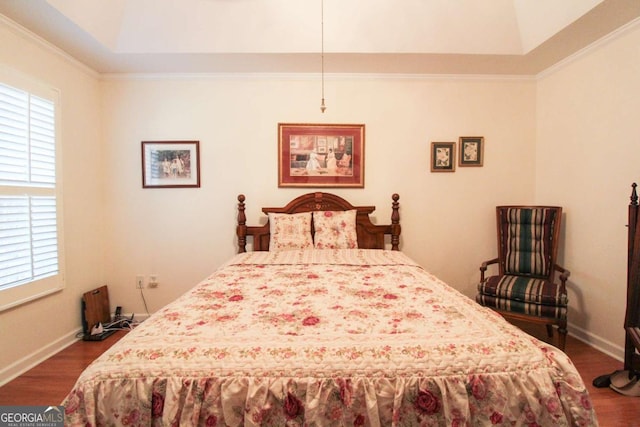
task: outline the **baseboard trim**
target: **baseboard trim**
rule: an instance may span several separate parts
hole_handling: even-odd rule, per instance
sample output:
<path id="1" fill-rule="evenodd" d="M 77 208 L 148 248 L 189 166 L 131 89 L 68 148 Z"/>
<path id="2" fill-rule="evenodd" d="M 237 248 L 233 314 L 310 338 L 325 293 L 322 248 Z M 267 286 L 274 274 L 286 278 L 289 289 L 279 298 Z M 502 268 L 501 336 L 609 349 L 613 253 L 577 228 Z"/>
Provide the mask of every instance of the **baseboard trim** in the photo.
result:
<path id="1" fill-rule="evenodd" d="M 585 343 L 607 355 L 619 361 L 624 362 L 624 348 L 609 341 L 601 338 L 575 325 L 568 324 L 569 335 Z"/>
<path id="2" fill-rule="evenodd" d="M 0 386 L 2 386 L 23 374 L 45 360 L 51 357 L 62 350 L 80 340 L 82 329 L 77 329 L 66 334 L 54 341 L 0 370 Z M 134 319 L 138 322 L 142 322 L 148 318 L 150 314 L 135 314 Z M 131 317 L 130 313 L 124 317 Z"/>
<path id="3" fill-rule="evenodd" d="M 82 329 L 69 332 L 60 338 L 48 344 L 43 347 L 0 370 L 0 386 L 2 386 L 26 372 L 70 345 L 78 341 Z"/>

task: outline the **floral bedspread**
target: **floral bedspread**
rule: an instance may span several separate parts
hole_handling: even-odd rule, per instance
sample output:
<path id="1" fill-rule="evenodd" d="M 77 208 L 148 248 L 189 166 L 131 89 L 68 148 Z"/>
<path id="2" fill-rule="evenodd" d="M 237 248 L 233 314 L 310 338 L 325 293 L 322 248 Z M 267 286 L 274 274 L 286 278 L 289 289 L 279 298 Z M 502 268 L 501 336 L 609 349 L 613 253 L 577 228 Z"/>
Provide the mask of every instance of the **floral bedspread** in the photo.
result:
<path id="1" fill-rule="evenodd" d="M 574 366 L 564 353 L 523 333 L 496 315 L 437 279 L 400 252 L 356 249 L 242 253 L 177 300 L 160 310 L 119 341 L 84 371 L 65 401 L 66 425 L 249 426 L 485 426 L 587 426 L 598 425 L 588 393 Z"/>

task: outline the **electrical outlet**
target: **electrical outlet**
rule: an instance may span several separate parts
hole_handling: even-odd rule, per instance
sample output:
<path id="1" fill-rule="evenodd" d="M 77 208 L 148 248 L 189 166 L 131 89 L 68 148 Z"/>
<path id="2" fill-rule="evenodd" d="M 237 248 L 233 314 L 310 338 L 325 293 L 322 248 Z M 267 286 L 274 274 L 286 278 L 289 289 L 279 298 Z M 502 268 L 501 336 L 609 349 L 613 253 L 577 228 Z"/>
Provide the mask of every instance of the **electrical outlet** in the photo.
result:
<path id="1" fill-rule="evenodd" d="M 144 276 L 142 275 L 137 275 L 136 278 L 136 288 L 139 289 L 143 289 L 144 287 Z"/>
<path id="2" fill-rule="evenodd" d="M 158 278 L 157 274 L 152 274 L 149 276 L 149 280 L 148 287 L 151 288 L 157 288 L 159 284 L 158 282 Z"/>

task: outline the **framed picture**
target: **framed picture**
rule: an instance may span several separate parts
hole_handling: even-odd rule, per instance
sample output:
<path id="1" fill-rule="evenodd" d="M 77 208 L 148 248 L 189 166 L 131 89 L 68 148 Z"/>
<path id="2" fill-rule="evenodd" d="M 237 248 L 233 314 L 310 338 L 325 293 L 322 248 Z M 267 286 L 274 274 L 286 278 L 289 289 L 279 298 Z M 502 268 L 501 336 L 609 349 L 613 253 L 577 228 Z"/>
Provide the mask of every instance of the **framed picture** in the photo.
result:
<path id="1" fill-rule="evenodd" d="M 199 141 L 142 141 L 141 147 L 142 155 L 142 180 L 143 188 L 167 188 L 200 187 L 199 145 Z"/>
<path id="2" fill-rule="evenodd" d="M 364 187 L 364 154 L 365 128 L 364 124 L 294 124 L 278 123 L 278 187 Z"/>
<path id="3" fill-rule="evenodd" d="M 455 172 L 455 142 L 431 142 L 431 172 Z"/>
<path id="4" fill-rule="evenodd" d="M 459 137 L 459 166 L 465 167 L 466 166 L 483 166 L 483 159 L 484 137 Z"/>

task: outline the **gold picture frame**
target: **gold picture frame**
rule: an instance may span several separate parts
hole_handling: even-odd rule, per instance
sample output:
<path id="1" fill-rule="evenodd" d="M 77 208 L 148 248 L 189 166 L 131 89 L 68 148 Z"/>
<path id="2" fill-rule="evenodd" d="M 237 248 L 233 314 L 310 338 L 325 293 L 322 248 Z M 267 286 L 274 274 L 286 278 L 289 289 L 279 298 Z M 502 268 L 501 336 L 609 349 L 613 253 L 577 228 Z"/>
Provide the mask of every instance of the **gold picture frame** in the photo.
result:
<path id="1" fill-rule="evenodd" d="M 298 124 L 278 123 L 278 187 L 347 187 L 364 188 L 364 158 L 365 124 Z"/>
<path id="2" fill-rule="evenodd" d="M 456 147 L 456 142 L 431 142 L 431 172 L 455 172 L 456 157 L 455 155 Z"/>
<path id="3" fill-rule="evenodd" d="M 459 138 L 459 166 L 464 167 L 479 167 L 483 166 L 484 148 L 484 137 L 469 137 L 465 136 Z"/>

